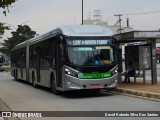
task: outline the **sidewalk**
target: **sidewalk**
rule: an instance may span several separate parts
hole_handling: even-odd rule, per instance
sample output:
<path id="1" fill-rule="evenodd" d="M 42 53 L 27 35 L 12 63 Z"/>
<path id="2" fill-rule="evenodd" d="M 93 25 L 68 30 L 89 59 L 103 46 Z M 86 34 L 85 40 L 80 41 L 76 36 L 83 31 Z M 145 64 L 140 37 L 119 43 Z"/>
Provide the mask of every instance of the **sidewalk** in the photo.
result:
<path id="1" fill-rule="evenodd" d="M 157 81 L 159 82 L 155 85 L 152 85 L 151 82 L 151 80 L 146 80 L 146 84 L 143 84 L 143 80 L 142 78 L 138 78 L 135 84 L 134 81 L 131 77 L 131 83 L 124 83 L 122 82 L 118 83 L 118 86 L 116 90 L 115 90 L 116 92 L 128 94 L 133 95 L 144 97 L 149 98 L 156 99 L 160 100 L 160 80 Z"/>

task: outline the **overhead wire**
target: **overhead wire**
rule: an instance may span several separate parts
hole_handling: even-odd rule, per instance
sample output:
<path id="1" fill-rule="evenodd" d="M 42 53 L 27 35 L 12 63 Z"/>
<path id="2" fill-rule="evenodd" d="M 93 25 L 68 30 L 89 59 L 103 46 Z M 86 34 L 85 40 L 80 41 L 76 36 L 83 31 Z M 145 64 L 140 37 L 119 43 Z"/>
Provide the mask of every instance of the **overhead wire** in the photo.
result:
<path id="1" fill-rule="evenodd" d="M 124 14 L 122 15 L 140 15 L 147 14 L 151 14 L 160 12 L 160 10 L 153 10 L 155 11 L 150 11 L 146 12 L 136 13 Z"/>

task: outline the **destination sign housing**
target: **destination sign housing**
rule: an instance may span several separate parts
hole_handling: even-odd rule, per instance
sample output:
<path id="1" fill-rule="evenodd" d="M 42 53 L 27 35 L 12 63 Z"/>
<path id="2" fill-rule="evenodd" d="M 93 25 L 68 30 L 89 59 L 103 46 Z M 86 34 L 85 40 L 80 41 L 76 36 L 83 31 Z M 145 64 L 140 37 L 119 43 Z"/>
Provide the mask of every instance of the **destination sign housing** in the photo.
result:
<path id="1" fill-rule="evenodd" d="M 113 43 L 112 42 L 112 40 L 68 40 L 67 43 L 67 45 L 76 45 L 74 46 L 79 45 L 105 45 Z"/>

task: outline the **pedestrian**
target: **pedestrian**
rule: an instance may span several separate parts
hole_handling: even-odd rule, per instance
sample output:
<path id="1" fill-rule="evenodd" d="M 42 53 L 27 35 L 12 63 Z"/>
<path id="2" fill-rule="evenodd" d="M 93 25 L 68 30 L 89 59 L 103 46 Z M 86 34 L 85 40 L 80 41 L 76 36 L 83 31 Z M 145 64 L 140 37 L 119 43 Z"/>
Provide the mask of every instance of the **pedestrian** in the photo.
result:
<path id="1" fill-rule="evenodd" d="M 135 74 L 135 68 L 133 67 L 131 62 L 129 62 L 129 66 L 125 75 L 125 79 L 124 82 L 129 83 L 130 83 L 130 77 L 133 77 Z"/>

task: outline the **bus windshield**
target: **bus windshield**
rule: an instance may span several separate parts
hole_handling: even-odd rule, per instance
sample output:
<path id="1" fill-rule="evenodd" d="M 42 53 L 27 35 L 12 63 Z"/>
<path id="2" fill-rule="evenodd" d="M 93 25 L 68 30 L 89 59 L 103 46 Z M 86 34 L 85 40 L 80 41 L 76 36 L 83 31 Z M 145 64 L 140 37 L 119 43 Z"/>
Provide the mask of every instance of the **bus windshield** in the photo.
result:
<path id="1" fill-rule="evenodd" d="M 94 65 L 98 66 L 110 64 L 116 61 L 116 52 L 114 47 L 110 46 L 91 46 L 87 47 L 67 47 L 67 55 L 66 62 L 70 64 L 77 65 L 79 66 Z"/>

